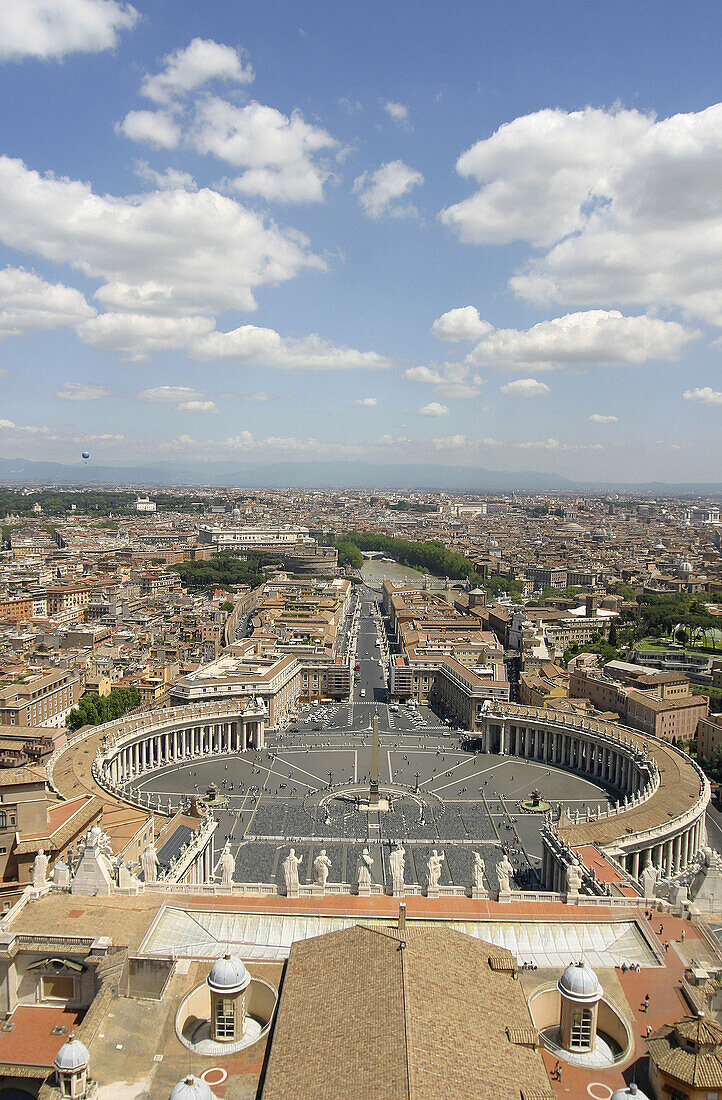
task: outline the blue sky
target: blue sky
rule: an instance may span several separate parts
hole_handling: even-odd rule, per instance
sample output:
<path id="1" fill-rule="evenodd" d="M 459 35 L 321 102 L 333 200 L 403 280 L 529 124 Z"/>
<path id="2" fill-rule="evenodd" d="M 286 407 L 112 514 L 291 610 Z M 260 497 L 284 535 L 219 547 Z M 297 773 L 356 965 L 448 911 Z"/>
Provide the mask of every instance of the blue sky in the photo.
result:
<path id="1" fill-rule="evenodd" d="M 722 105 L 718 105 L 720 17 L 718 4 L 506 4 L 206 2 L 175 0 L 0 0 L 0 456 L 76 461 L 86 445 L 96 462 L 319 459 L 547 470 L 595 480 L 719 480 L 722 415 Z"/>

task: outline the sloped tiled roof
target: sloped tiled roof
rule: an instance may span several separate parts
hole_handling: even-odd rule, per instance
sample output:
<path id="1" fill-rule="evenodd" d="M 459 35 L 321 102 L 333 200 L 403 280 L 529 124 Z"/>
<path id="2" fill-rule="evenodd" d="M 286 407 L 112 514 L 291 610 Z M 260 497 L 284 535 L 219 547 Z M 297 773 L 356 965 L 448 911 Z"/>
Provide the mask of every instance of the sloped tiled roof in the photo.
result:
<path id="1" fill-rule="evenodd" d="M 509 1042 L 508 1031 L 527 1037 L 534 1031 L 521 985 L 509 973 L 491 969 L 489 956 L 514 958 L 511 953 L 447 928 L 378 929 L 358 926 L 293 944 L 288 960 L 262 1100 L 299 1100 L 318 1095 L 327 1100 L 435 1100 L 444 1095 L 480 1100 L 522 1097 L 522 1087 L 537 1091 L 530 1094 L 546 1097 L 550 1089 L 541 1058 L 531 1046 Z"/>

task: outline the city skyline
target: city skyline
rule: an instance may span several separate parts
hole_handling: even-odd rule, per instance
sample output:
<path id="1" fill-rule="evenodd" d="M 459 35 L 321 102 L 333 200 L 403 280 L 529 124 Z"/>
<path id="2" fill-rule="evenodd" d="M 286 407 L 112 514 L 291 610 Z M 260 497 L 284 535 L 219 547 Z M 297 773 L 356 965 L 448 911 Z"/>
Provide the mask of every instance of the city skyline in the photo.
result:
<path id="1" fill-rule="evenodd" d="M 719 364 L 722 317 L 722 104 L 715 103 L 719 10 L 706 2 L 687 12 L 661 3 L 655 21 L 618 3 L 605 16 L 565 3 L 499 9 L 459 2 L 442 15 L 429 3 L 342 9 L 324 2 L 305 12 L 287 3 L 246 3 L 241 14 L 227 5 L 153 0 L 26 0 L 0 7 L 0 340 L 0 457 L 82 464 L 82 449 L 94 464 L 324 461 L 461 466 L 556 473 L 587 482 L 717 482 L 722 392 Z"/>

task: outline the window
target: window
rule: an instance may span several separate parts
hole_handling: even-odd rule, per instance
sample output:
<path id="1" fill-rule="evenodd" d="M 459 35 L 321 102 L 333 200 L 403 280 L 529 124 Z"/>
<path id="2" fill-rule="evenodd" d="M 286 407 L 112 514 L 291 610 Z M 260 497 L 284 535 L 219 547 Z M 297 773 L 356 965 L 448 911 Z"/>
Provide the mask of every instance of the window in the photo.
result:
<path id="1" fill-rule="evenodd" d="M 591 1047 L 592 1033 L 592 1010 L 585 1008 L 574 1012 L 572 1019 L 570 1042 L 571 1049 L 582 1050 L 587 1050 Z"/>
<path id="2" fill-rule="evenodd" d="M 7 826 L 7 819 L 5 811 L 0 811 L 0 829 L 5 829 Z"/>
<path id="3" fill-rule="evenodd" d="M 216 1026 L 215 1031 L 218 1038 L 235 1038 L 235 1004 L 233 999 L 229 998 L 219 998 L 216 1002 L 216 1017 L 215 1022 Z"/>

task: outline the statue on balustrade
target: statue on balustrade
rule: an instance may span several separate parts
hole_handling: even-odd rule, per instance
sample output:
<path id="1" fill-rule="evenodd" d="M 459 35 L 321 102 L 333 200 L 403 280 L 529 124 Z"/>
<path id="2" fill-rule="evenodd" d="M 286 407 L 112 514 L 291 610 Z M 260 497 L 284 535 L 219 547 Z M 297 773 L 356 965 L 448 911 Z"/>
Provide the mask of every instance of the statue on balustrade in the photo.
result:
<path id="1" fill-rule="evenodd" d="M 433 849 L 431 854 L 427 862 L 426 875 L 427 873 L 427 889 L 432 890 L 437 890 L 438 888 L 442 871 L 442 864 L 445 858 L 443 853 L 439 855 L 436 849 Z"/>
<path id="2" fill-rule="evenodd" d="M 370 869 L 374 862 L 366 846 L 357 860 L 356 875 L 357 884 L 361 887 L 371 887 L 371 873 Z"/>
<path id="3" fill-rule="evenodd" d="M 221 886 L 232 886 L 236 863 L 231 851 L 230 842 L 227 841 L 222 852 L 220 861 L 221 871 Z"/>
<path id="4" fill-rule="evenodd" d="M 472 879 L 472 887 L 477 890 L 484 890 L 485 862 L 478 851 L 472 851 L 472 869 L 471 873 Z"/>
<path id="5" fill-rule="evenodd" d="M 646 898 L 651 898 L 655 896 L 655 889 L 658 877 L 658 872 L 656 868 L 652 863 L 650 854 L 648 852 L 646 862 L 639 878 L 640 885 L 642 889 L 643 896 Z"/>
<path id="6" fill-rule="evenodd" d="M 296 856 L 295 850 L 292 846 L 289 853 L 283 862 L 283 870 L 287 896 L 297 895 L 299 888 L 299 874 L 298 869 L 303 860 L 303 856 Z"/>
<path id="7" fill-rule="evenodd" d="M 392 889 L 394 894 L 399 894 L 404 892 L 405 850 L 398 842 L 396 846 L 392 851 L 389 857 L 389 866 L 391 871 L 392 881 Z"/>
<path id="8" fill-rule="evenodd" d="M 505 853 L 502 858 L 496 866 L 496 872 L 499 885 L 499 893 L 509 893 L 511 888 L 510 883 L 514 873 L 514 868 Z"/>
<path id="9" fill-rule="evenodd" d="M 143 873 L 145 884 L 157 882 L 159 862 L 155 848 L 152 842 L 146 846 L 141 855 L 141 866 Z"/>
<path id="10" fill-rule="evenodd" d="M 327 855 L 325 847 L 320 852 L 314 861 L 313 866 L 314 883 L 319 886 L 325 888 L 331 867 L 331 862 Z"/>
<path id="11" fill-rule="evenodd" d="M 580 893 L 583 877 L 581 867 L 575 858 L 566 866 L 566 891 L 567 895 L 576 895 Z"/>
<path id="12" fill-rule="evenodd" d="M 38 851 L 33 863 L 32 870 L 32 884 L 35 889 L 43 889 L 47 884 L 47 872 L 49 860 L 42 847 Z"/>

